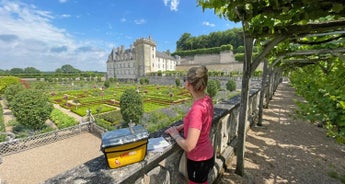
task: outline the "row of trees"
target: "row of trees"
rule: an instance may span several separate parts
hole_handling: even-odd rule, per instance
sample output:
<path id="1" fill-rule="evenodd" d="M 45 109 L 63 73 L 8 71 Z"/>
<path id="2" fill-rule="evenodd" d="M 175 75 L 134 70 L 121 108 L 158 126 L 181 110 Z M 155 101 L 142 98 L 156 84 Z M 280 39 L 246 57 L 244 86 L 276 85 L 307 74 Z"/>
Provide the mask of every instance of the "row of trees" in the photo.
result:
<path id="1" fill-rule="evenodd" d="M 345 81 L 343 80 L 345 76 L 345 63 L 337 58 L 332 64 L 332 69 L 328 72 L 319 67 L 315 67 L 310 65 L 300 68 L 298 68 L 291 72 L 290 77 L 292 83 L 298 94 L 304 97 L 308 103 L 297 102 L 300 108 L 298 112 L 301 118 L 308 120 L 313 123 L 317 123 L 321 126 L 326 127 L 328 135 L 335 138 L 339 143 L 345 143 Z"/>
<path id="2" fill-rule="evenodd" d="M 243 62 L 245 58 L 244 53 L 245 52 L 244 45 L 243 30 L 239 28 L 234 28 L 229 30 L 224 31 L 212 32 L 206 35 L 193 36 L 189 33 L 185 33 L 181 35 L 180 39 L 176 42 L 177 48 L 175 52 L 171 55 L 186 56 L 201 54 L 217 54 L 223 51 L 233 51 L 234 55 L 236 61 Z M 253 55 L 257 55 L 258 49 L 259 47 L 255 46 L 253 49 Z"/>
<path id="3" fill-rule="evenodd" d="M 29 78 L 52 78 L 65 77 L 70 78 L 75 77 L 73 78 L 80 77 L 91 77 L 104 76 L 104 72 L 88 71 L 83 71 L 79 70 L 68 64 L 65 65 L 64 64 L 61 68 L 57 68 L 54 72 L 41 71 L 33 67 L 19 68 L 13 68 L 9 70 L 4 70 L 0 69 L 0 76 L 10 76 L 8 75 L 15 76 Z"/>
<path id="4" fill-rule="evenodd" d="M 229 30 L 223 31 L 213 32 L 206 35 L 194 36 L 193 36 L 189 33 L 185 33 L 181 35 L 180 39 L 176 42 L 176 51 L 191 50 L 201 49 L 206 48 L 221 47 L 219 46 L 231 44 L 232 45 L 235 52 L 236 52 L 236 49 L 242 46 L 243 48 L 243 36 L 242 29 L 238 28 L 234 28 Z"/>

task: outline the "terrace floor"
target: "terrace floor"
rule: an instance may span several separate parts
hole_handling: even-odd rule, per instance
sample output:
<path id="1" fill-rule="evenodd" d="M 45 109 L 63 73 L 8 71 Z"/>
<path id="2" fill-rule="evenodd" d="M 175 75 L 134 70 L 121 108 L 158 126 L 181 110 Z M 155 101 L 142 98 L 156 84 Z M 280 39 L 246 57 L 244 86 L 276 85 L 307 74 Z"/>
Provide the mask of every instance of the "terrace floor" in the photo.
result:
<path id="1" fill-rule="evenodd" d="M 7 184 L 35 184 L 40 183 L 63 172 L 78 166 L 103 154 L 100 150 L 101 140 L 92 134 L 88 133 L 83 133 L 67 139 L 18 153 L 2 157 L 2 164 L 0 164 L 0 184 L 4 181 Z"/>
<path id="2" fill-rule="evenodd" d="M 285 183 L 308 184 L 338 184 L 345 183 L 345 145 L 341 145 L 335 142 L 335 140 L 326 136 L 326 130 L 308 122 L 295 118 L 294 113 L 296 106 L 294 100 L 303 101 L 304 99 L 296 95 L 295 90 L 291 87 L 289 83 L 283 82 L 278 87 L 278 88 L 269 104 L 269 109 L 264 109 L 263 116 L 263 126 L 259 127 L 252 127 L 247 134 L 245 147 L 244 166 L 244 178 L 234 173 L 236 166 L 236 157 L 232 159 L 232 163 L 221 179 L 218 183 L 223 184 L 272 184 Z"/>

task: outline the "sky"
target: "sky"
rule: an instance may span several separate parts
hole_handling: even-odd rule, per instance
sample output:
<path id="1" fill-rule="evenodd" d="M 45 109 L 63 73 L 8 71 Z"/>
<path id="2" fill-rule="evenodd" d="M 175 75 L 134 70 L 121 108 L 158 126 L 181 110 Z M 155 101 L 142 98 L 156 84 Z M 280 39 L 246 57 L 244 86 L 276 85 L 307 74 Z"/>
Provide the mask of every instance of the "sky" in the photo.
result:
<path id="1" fill-rule="evenodd" d="M 150 37 L 156 42 L 158 51 L 166 51 L 175 52 L 177 42 L 183 33 L 189 33 L 193 36 L 206 35 L 212 32 L 223 31 L 237 27 L 241 27 L 240 23 L 234 23 L 218 16 L 210 9 L 203 11 L 201 6 L 197 6 L 197 0 L 0 0 L 0 69 L 7 70 L 14 68 L 20 68 L 33 67 L 41 71 L 54 71 L 64 65 L 68 64 L 79 70 L 106 72 L 106 60 L 112 49 L 123 45 L 127 50 L 137 39 Z"/>

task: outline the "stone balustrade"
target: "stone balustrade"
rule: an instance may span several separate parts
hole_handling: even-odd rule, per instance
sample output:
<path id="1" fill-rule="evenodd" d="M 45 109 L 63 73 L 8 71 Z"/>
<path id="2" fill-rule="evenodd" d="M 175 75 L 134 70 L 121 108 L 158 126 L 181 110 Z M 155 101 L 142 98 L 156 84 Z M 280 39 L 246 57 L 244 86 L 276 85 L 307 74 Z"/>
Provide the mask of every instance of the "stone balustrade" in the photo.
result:
<path id="1" fill-rule="evenodd" d="M 183 151 L 171 138 L 163 133 L 166 128 L 150 134 L 150 138 L 162 136 L 167 138 L 171 145 L 160 152 L 148 152 L 144 160 L 134 164 L 115 169 L 109 169 L 104 155 L 89 161 L 71 170 L 65 172 L 44 182 L 45 184 L 60 183 L 102 183 L 106 184 L 111 183 L 121 183 L 125 184 L 132 183 L 165 183 L 178 184 L 186 182 L 185 178 L 178 172 L 179 161 Z M 228 100 L 226 100 L 214 105 L 215 109 L 211 136 L 215 150 L 216 159 L 215 160 L 215 165 L 209 176 L 209 183 L 213 183 L 227 165 L 234 154 L 234 150 L 238 142 L 237 137 L 239 117 L 240 99 L 239 95 Z M 250 91 L 248 114 L 247 128 L 257 120 L 259 99 L 260 95 L 260 90 L 256 89 Z M 179 120 L 172 125 L 177 125 L 183 123 Z M 88 150 L 81 150 L 81 152 Z"/>

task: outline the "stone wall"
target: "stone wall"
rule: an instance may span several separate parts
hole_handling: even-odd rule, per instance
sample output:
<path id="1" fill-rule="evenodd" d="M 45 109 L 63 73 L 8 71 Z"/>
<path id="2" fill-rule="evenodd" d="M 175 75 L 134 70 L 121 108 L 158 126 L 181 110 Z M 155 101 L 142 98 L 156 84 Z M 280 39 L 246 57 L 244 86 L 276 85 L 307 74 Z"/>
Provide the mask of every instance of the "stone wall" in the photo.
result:
<path id="1" fill-rule="evenodd" d="M 199 65 L 203 65 L 207 66 L 208 70 L 211 71 L 222 71 L 226 73 L 233 72 L 242 72 L 243 70 L 243 63 L 241 62 L 237 62 L 234 57 L 234 55 L 232 51 L 228 51 L 226 52 L 222 52 L 219 54 L 209 54 L 190 56 L 185 57 L 181 58 L 180 62 L 176 66 L 176 71 L 187 71 L 190 67 Z M 260 64 L 257 69 L 262 71 L 263 69 L 263 64 Z"/>
<path id="2" fill-rule="evenodd" d="M 181 83 L 182 86 L 183 84 L 182 85 L 183 77 L 184 76 L 168 76 L 164 77 L 160 76 L 148 76 L 150 84 L 165 85 L 169 85 L 176 86 L 175 79 L 178 78 L 180 79 Z M 230 79 L 236 81 L 236 85 L 237 89 L 241 89 L 242 82 L 242 78 L 240 77 L 231 77 L 233 78 L 225 77 L 209 77 L 209 80 L 216 80 L 220 81 L 222 90 L 223 89 L 226 89 L 226 84 Z M 256 77 L 252 77 L 251 80 L 251 85 L 252 87 L 256 87 L 258 88 L 261 84 L 261 78 Z"/>

